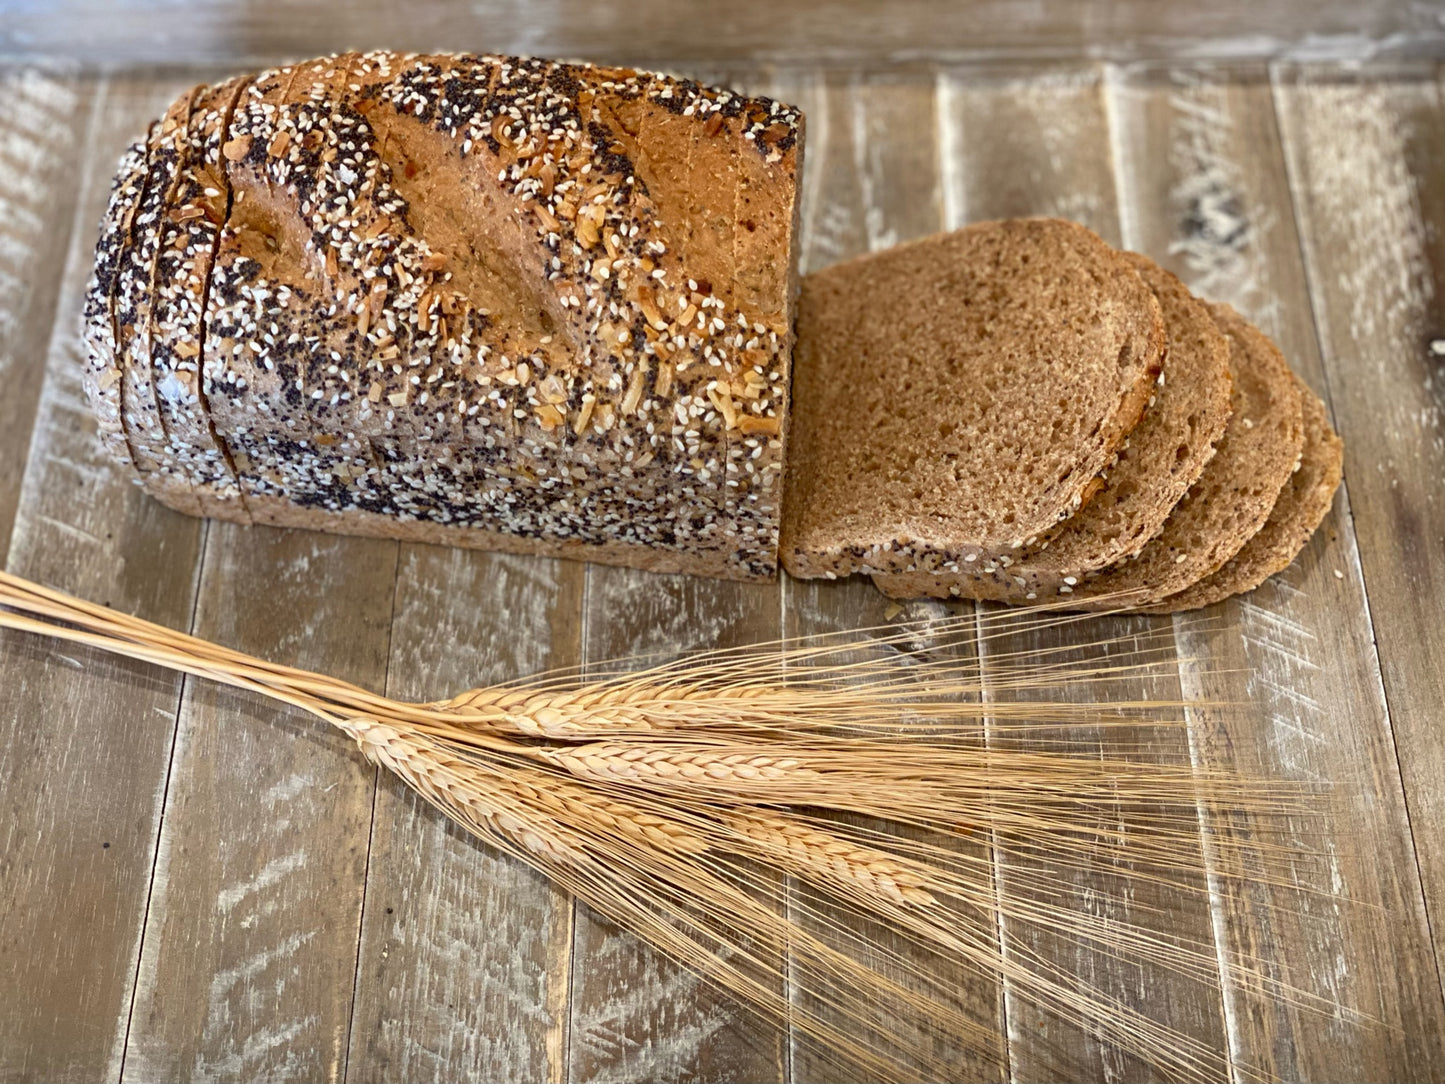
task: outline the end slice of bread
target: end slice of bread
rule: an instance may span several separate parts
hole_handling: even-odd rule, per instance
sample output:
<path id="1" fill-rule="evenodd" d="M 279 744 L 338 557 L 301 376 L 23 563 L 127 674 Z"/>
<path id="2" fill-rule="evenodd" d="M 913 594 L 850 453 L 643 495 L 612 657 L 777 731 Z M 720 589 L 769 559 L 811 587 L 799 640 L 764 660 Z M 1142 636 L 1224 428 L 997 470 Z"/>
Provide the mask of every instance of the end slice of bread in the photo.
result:
<path id="1" fill-rule="evenodd" d="M 1090 573 L 1137 554 L 1162 528 L 1175 505 L 1202 474 L 1231 416 L 1230 344 L 1204 303 L 1193 297 L 1181 281 L 1145 256 L 1126 254 L 1161 302 L 1169 335 L 1169 349 L 1154 397 L 1114 464 L 1101 477 L 1102 489 L 1046 543 L 984 562 L 973 562 L 962 572 L 903 580 L 895 575 L 874 576 L 879 588 L 890 594 L 936 593 L 959 597 L 1010 600 L 1022 595 L 1048 598 Z"/>
<path id="2" fill-rule="evenodd" d="M 1129 260 L 1082 226 L 1049 218 L 982 223 L 830 267 L 805 278 L 800 304 L 790 454 L 783 533 L 783 562 L 792 576 L 811 577 L 867 572 L 954 571 L 978 557 L 1012 553 L 1051 534 L 1098 490 L 1098 478 L 1140 418 L 1162 364 L 1166 340 L 1161 306 Z"/>
<path id="3" fill-rule="evenodd" d="M 1256 588 L 1273 575 L 1285 569 L 1299 553 L 1328 512 L 1343 475 L 1343 443 L 1329 422 L 1324 405 L 1309 389 L 1302 389 L 1304 432 L 1304 448 L 1300 464 L 1280 494 L 1265 525 L 1223 567 L 1188 588 L 1148 608 L 1148 612 L 1165 613 L 1196 609 Z"/>

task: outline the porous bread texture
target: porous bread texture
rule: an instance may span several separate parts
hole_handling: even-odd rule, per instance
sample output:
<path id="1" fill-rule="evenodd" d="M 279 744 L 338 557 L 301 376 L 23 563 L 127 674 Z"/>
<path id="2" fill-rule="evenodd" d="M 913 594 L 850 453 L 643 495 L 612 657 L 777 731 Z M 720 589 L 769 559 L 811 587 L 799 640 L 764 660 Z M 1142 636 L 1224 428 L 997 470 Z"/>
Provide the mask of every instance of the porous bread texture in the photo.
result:
<path id="1" fill-rule="evenodd" d="M 1228 305 L 1210 304 L 1210 312 L 1231 343 L 1233 411 L 1217 449 L 1195 484 L 1174 508 L 1161 531 L 1135 557 L 1088 576 L 1075 585 L 1064 584 L 1053 598 L 1028 599 L 1024 591 L 1006 601 L 1058 603 L 1069 609 L 1102 610 L 1143 607 L 1182 590 L 1223 566 L 1262 526 L 1299 461 L 1303 445 L 1302 407 L 1298 384 L 1275 344 Z M 948 587 L 919 576 L 897 586 L 935 597 L 948 597 Z"/>
<path id="2" fill-rule="evenodd" d="M 1343 443 L 1329 422 L 1323 402 L 1301 384 L 1304 434 L 1304 446 L 1299 466 L 1283 488 L 1264 526 L 1221 568 L 1191 586 L 1148 608 L 1146 612 L 1165 613 L 1192 610 L 1256 588 L 1271 576 L 1285 569 L 1296 557 L 1328 513 L 1343 475 Z"/>
<path id="3" fill-rule="evenodd" d="M 1230 343 L 1207 310 L 1175 276 L 1140 254 L 1124 253 L 1160 300 L 1170 343 L 1156 393 L 1113 464 L 1102 474 L 1100 490 L 1045 543 L 1018 552 L 968 564 L 961 573 L 938 573 L 915 579 L 879 574 L 874 582 L 887 594 L 908 598 L 916 592 L 985 599 L 1049 598 L 1093 572 L 1136 554 L 1161 529 L 1177 502 L 1201 475 L 1225 429 L 1231 412 Z"/>
<path id="4" fill-rule="evenodd" d="M 1304 441 L 1300 388 L 1279 349 L 1266 335 L 1227 304 L 1210 304 L 1211 313 L 1230 340 L 1235 393 L 1234 412 L 1215 453 L 1202 476 L 1173 510 L 1162 531 L 1134 558 L 1086 579 L 1068 600 L 1079 609 L 1111 609 L 1118 605 L 1117 595 L 1134 609 L 1174 594 L 1221 567 L 1264 525 L 1283 487 L 1299 463 Z"/>
<path id="5" fill-rule="evenodd" d="M 805 277 L 800 304 L 789 473 L 783 537 L 783 565 L 797 578 L 906 570 L 954 573 L 973 560 L 1009 554 L 1047 537 L 1085 503 L 1146 404 L 1163 360 L 1166 334 L 1159 303 L 1131 264 L 1083 226 L 1051 218 L 981 223 L 827 268 Z"/>
<path id="6" fill-rule="evenodd" d="M 237 497 L 207 510 L 227 518 L 306 519 L 325 530 L 379 532 L 375 518 L 392 518 L 432 540 L 518 549 L 756 579 L 775 574 L 790 360 L 801 116 L 789 106 L 646 73 L 513 57 L 342 55 L 261 74 L 243 90 L 220 146 L 230 205 L 217 237 L 195 237 L 198 260 L 211 249 L 196 402 L 208 414 L 208 434 L 193 430 L 212 475 L 187 463 L 193 496 L 226 467 Z M 167 504 L 184 504 L 152 468 L 142 478 Z"/>

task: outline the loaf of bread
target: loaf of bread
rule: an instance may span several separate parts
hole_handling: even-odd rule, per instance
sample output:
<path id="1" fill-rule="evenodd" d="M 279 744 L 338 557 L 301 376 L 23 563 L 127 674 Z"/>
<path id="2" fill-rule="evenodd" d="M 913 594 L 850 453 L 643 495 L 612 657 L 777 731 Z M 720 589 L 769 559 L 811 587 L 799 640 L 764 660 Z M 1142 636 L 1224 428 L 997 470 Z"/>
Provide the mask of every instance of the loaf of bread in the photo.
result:
<path id="1" fill-rule="evenodd" d="M 158 498 L 181 511 L 234 520 L 557 555 L 748 580 L 776 573 L 791 353 L 802 116 L 792 107 L 654 74 L 519 58 L 372 54 L 329 57 L 187 92 L 124 158 L 103 227 L 86 308 L 87 384 L 106 448 Z"/>
<path id="2" fill-rule="evenodd" d="M 104 446 L 152 495 L 182 512 L 238 521 L 560 556 L 742 579 L 768 579 L 781 561 L 795 577 L 869 575 L 888 594 L 1168 612 L 1200 606 L 1253 587 L 1289 563 L 1327 512 L 1341 476 L 1342 447 L 1324 411 L 1269 339 L 1228 306 L 1207 306 L 1147 257 L 1115 251 L 1081 225 L 1045 218 L 983 223 L 813 272 L 801 288 L 796 376 L 791 371 L 802 115 L 783 104 L 635 71 L 518 58 L 374 53 L 333 56 L 187 91 L 123 157 L 104 219 L 85 310 L 86 382 Z"/>

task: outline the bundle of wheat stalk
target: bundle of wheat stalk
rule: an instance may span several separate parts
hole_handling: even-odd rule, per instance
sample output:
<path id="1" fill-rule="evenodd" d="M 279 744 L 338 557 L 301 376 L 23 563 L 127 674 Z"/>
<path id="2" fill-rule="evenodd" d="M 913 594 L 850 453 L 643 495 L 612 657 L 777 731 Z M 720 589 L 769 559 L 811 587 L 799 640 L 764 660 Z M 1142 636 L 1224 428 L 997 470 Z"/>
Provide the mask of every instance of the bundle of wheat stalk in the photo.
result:
<path id="1" fill-rule="evenodd" d="M 1046 653 L 992 659 L 987 699 L 971 644 L 1028 627 L 1082 620 L 1043 611 L 944 620 L 925 630 L 906 625 L 710 653 L 601 674 L 555 672 L 426 704 L 397 702 L 345 682 L 261 660 L 0 573 L 0 625 L 72 640 L 284 701 L 340 729 L 437 809 L 488 843 L 539 869 L 579 899 L 826 1054 L 845 1072 L 880 1079 L 949 1075 L 958 1069 L 930 1051 L 942 1044 L 1002 1063 L 1006 1041 L 949 978 L 964 963 L 1035 1005 L 1174 1076 L 1220 1078 L 1227 1054 L 1163 1026 L 1115 995 L 1082 982 L 1030 944 L 1029 932 L 1204 984 L 1218 983 L 1216 947 L 1073 908 L 1061 887 L 1065 872 L 1098 870 L 1197 892 L 1201 817 L 1246 814 L 1258 822 L 1303 810 L 1309 795 L 1190 764 L 1131 755 L 1181 704 L 1010 701 L 1008 690 L 1060 690 L 1174 663 L 1150 641 L 1106 644 L 1085 664 Z M 1247 844 L 1213 838 L 1215 889 L 1271 879 L 1272 845 L 1256 834 Z M 1239 988 L 1309 1006 L 1312 999 L 1246 959 L 1230 967 Z M 1081 728 L 1113 727 L 1125 741 L 1078 741 Z M 1000 855 L 1010 859 L 1007 878 L 995 875 Z"/>

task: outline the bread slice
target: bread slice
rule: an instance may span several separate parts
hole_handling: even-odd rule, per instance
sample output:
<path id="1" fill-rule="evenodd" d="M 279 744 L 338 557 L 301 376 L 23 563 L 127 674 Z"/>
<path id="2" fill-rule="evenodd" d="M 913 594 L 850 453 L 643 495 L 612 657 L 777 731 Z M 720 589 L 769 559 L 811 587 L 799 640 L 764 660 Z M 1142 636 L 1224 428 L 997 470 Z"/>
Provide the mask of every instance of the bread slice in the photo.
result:
<path id="1" fill-rule="evenodd" d="M 1304 445 L 1300 464 L 1280 494 L 1264 526 L 1219 570 L 1150 608 L 1147 612 L 1164 613 L 1196 609 L 1253 589 L 1290 564 L 1328 513 L 1343 473 L 1343 443 L 1331 426 L 1323 403 L 1310 391 L 1302 387 Z"/>
<path id="2" fill-rule="evenodd" d="M 1216 451 L 1195 484 L 1171 512 L 1161 532 L 1134 557 L 1059 588 L 1056 596 L 1031 598 L 1023 589 L 1006 597 L 1006 602 L 1066 602 L 1070 609 L 1138 608 L 1172 595 L 1217 570 L 1262 527 L 1300 459 L 1303 444 L 1302 413 L 1299 386 L 1275 344 L 1226 305 L 1210 305 L 1210 311 L 1230 341 L 1233 411 Z M 917 575 L 889 585 L 893 591 L 948 598 L 949 586 Z"/>
<path id="3" fill-rule="evenodd" d="M 175 486 L 187 487 L 200 515 L 249 521 L 229 451 L 214 432 L 200 385 L 200 367 L 205 299 L 215 247 L 228 210 L 229 194 L 221 152 L 235 102 L 251 79 L 240 77 L 204 90 L 194 101 L 175 184 L 161 212 L 159 252 L 154 269 L 149 329 L 151 380 L 166 444 L 159 454 L 161 470 Z"/>
<path id="4" fill-rule="evenodd" d="M 956 571 L 969 561 L 1011 553 L 1050 535 L 1088 499 L 1152 394 L 1166 346 L 1161 306 L 1130 262 L 1078 224 L 1048 218 L 982 223 L 850 261 L 806 276 L 800 303 L 791 456 L 783 538 L 783 564 L 794 577 L 845 575 L 856 572 Z"/>
<path id="5" fill-rule="evenodd" d="M 1175 505 L 1202 473 L 1226 427 L 1231 411 L 1230 344 L 1202 302 L 1198 301 L 1178 279 L 1145 256 L 1125 254 L 1161 302 L 1170 344 L 1154 397 L 1114 463 L 1102 476 L 1103 487 L 1045 543 L 982 562 L 974 562 L 959 573 L 875 575 L 875 583 L 886 593 L 899 596 L 946 591 L 949 596 L 1010 600 L 1020 595 L 1050 598 L 1063 586 L 1135 554 L 1160 531 Z"/>
<path id="6" fill-rule="evenodd" d="M 480 502 L 457 486 L 437 492 L 425 511 L 461 545 L 510 535 L 519 549 L 759 580 L 775 574 L 788 391 L 801 116 L 791 107 L 646 73 L 516 58 L 350 54 L 307 67 L 288 90 L 251 89 L 233 118 L 226 168 L 236 195 L 212 273 L 205 350 L 206 389 L 219 436 L 232 446 L 248 505 L 259 518 L 348 532 L 381 533 L 367 514 L 411 520 L 410 478 L 443 450 L 475 465 L 497 500 Z"/>
<path id="7" fill-rule="evenodd" d="M 121 373 L 122 417 L 134 463 L 154 491 L 167 490 L 169 504 L 189 514 L 201 513 L 188 485 L 169 476 L 165 470 L 166 434 L 157 410 L 151 378 L 150 331 L 154 273 L 160 250 L 162 216 L 178 179 L 192 104 L 203 88 L 197 86 L 180 97 L 165 114 L 148 147 L 145 187 L 133 221 L 130 238 L 118 272 L 114 304 Z"/>
<path id="8" fill-rule="evenodd" d="M 96 420 L 102 448 L 116 461 L 133 473 L 137 470 L 127 442 L 122 417 L 122 376 L 114 315 L 114 301 L 118 275 L 129 251 L 129 238 L 133 219 L 144 189 L 150 135 L 129 145 L 119 161 L 106 210 L 102 218 L 93 269 L 85 292 L 82 337 L 87 359 L 82 372 L 82 382 Z"/>
<path id="9" fill-rule="evenodd" d="M 1136 557 L 1060 590 L 1073 608 L 1086 609 L 1138 608 L 1176 593 L 1218 569 L 1263 527 L 1282 489 L 1300 461 L 1303 445 L 1302 407 L 1299 386 L 1275 343 L 1226 304 L 1211 304 L 1211 312 L 1231 342 L 1231 368 L 1234 378 L 1234 412 L 1214 456 L 1197 482 L 1174 509 L 1161 532 Z"/>

